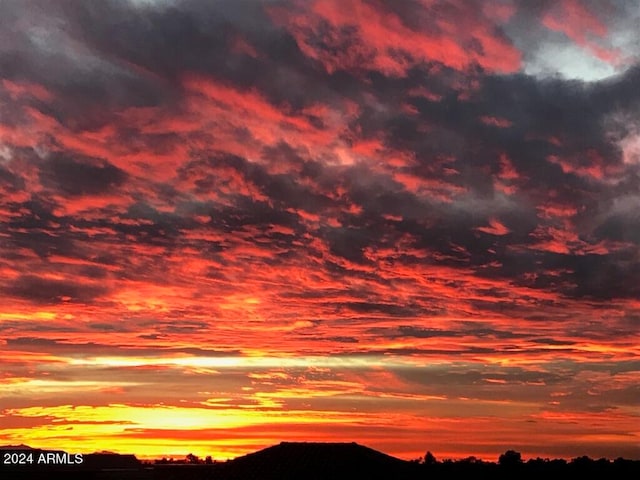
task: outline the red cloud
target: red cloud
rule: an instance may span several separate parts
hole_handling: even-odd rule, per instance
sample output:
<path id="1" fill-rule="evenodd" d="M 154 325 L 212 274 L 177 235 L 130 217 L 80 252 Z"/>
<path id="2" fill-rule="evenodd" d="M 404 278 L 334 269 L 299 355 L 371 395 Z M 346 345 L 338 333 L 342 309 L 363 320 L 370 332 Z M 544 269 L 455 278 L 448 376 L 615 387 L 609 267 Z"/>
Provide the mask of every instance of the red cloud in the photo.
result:
<path id="1" fill-rule="evenodd" d="M 282 10 L 273 10 L 273 16 L 278 19 L 292 32 L 300 48 L 306 55 L 319 61 L 329 73 L 339 69 L 351 70 L 363 68 L 376 69 L 391 75 L 404 75 L 410 66 L 420 61 L 436 61 L 457 69 L 465 69 L 475 63 L 490 71 L 513 72 L 520 67 L 521 53 L 503 37 L 497 34 L 496 25 L 480 12 L 473 12 L 474 18 L 468 18 L 473 13 L 467 11 L 463 5 L 450 4 L 446 10 L 426 9 L 418 13 L 422 26 L 411 29 L 395 12 L 385 10 L 380 4 L 353 0 L 345 1 L 313 1 L 311 16 L 308 10 L 298 13 Z M 320 34 L 321 22 L 327 22 L 335 33 L 354 28 L 353 37 L 334 38 L 339 55 L 335 55 L 315 46 L 312 36 Z M 508 15 L 499 15 L 495 18 L 508 18 Z M 474 43 L 480 47 L 469 48 Z"/>

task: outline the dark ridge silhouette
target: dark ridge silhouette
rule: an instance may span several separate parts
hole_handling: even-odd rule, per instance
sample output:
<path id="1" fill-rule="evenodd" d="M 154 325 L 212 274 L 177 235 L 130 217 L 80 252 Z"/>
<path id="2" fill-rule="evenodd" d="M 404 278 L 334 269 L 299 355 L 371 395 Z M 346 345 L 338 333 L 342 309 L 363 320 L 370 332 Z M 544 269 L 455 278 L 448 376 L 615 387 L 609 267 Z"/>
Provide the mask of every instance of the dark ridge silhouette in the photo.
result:
<path id="1" fill-rule="evenodd" d="M 130 454 L 102 453 L 94 453 L 90 454 L 84 455 L 83 467 L 87 469 L 107 469 L 130 470 L 140 469 L 143 465 L 134 455 Z"/>
<path id="2" fill-rule="evenodd" d="M 416 473 L 416 465 L 355 443 L 297 443 L 283 442 L 277 445 L 232 460 L 222 465 L 221 478 L 228 480 L 243 480 L 247 479 L 266 480 L 281 480 L 306 479 L 310 480 L 333 479 L 354 479 L 358 478 L 375 479 L 397 479 L 412 478 L 411 473 Z"/>
<path id="3" fill-rule="evenodd" d="M 191 454 L 182 459 L 165 459 L 143 465 L 134 455 L 123 455 L 107 452 L 83 455 L 81 463 L 73 463 L 74 456 L 65 452 L 36 449 L 24 445 L 0 447 L 0 454 L 4 459 L 6 454 L 29 455 L 35 460 L 42 454 L 51 454 L 57 461 L 47 464 L 9 465 L 0 461 L 0 479 L 59 480 L 277 480 L 335 480 L 374 479 L 408 480 L 466 478 L 494 480 L 520 478 L 579 478 L 594 476 L 598 478 L 640 478 L 640 460 L 628 460 L 621 458 L 612 461 L 604 458 L 595 460 L 585 456 L 577 457 L 569 461 L 562 459 L 535 459 L 523 460 L 520 453 L 509 449 L 494 462 L 483 461 L 473 456 L 456 461 L 447 459 L 440 461 L 430 452 L 420 459 L 409 461 L 402 460 L 356 443 L 329 443 L 283 442 L 276 445 L 224 462 L 217 462 L 210 457 L 203 459 Z"/>

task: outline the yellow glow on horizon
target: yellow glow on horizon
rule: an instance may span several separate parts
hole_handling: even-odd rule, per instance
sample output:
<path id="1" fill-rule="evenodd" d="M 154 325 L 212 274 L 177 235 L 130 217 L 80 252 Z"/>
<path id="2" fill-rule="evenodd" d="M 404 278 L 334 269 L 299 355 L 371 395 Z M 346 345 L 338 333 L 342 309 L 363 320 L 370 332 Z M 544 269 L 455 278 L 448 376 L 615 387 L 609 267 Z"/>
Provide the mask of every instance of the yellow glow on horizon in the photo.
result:
<path id="1" fill-rule="evenodd" d="M 54 312 L 46 311 L 37 311 L 35 312 L 0 312 L 0 321 L 11 320 L 51 320 L 56 319 L 58 314 Z"/>
<path id="2" fill-rule="evenodd" d="M 640 352 L 637 345 L 632 347 L 633 346 L 626 346 L 622 347 L 611 345 L 600 344 L 590 343 L 585 343 L 575 347 L 582 351 L 589 352 L 608 354 L 625 354 L 630 353 L 634 350 Z"/>
<path id="3" fill-rule="evenodd" d="M 282 423 L 337 423 L 353 417 L 353 413 L 322 411 L 269 411 L 267 416 L 264 411 L 260 412 L 241 408 L 223 408 L 181 407 L 165 405 L 139 406 L 132 406 L 121 404 L 110 404 L 105 406 L 67 405 L 48 407 L 30 407 L 6 410 L 6 414 L 27 417 L 53 417 L 83 423 L 107 421 L 132 424 L 141 429 L 168 429 L 175 428 L 183 430 L 197 427 L 197 429 L 234 428 L 252 425 Z"/>
<path id="4" fill-rule="evenodd" d="M 127 367 L 148 366 L 152 365 L 203 368 L 306 368 L 311 367 L 328 368 L 399 367 L 417 365 L 409 359 L 391 358 L 380 356 L 366 356 L 302 356 L 298 357 L 252 356 L 227 356 L 213 357 L 191 356 L 161 357 L 145 357 L 141 356 L 121 357 L 107 356 L 82 359 L 68 359 L 69 364 L 81 366 L 110 367 Z"/>
<path id="5" fill-rule="evenodd" d="M 20 378 L 4 379 L 0 387 L 0 398 L 8 396 L 23 395 L 33 395 L 46 394 L 60 392 L 77 392 L 98 391 L 107 388 L 139 385 L 139 383 L 133 382 L 93 381 L 74 381 L 52 380 L 44 380 Z"/>
<path id="6" fill-rule="evenodd" d="M 318 412 L 305 410 L 293 411 L 262 410 L 258 411 L 240 408 L 228 408 L 180 407 L 160 405 L 146 406 L 132 406 L 120 404 L 112 404 L 104 406 L 68 405 L 48 407 L 32 407 L 4 410 L 0 416 L 16 419 L 42 419 L 42 425 L 37 428 L 29 427 L 16 427 L 5 430 L 0 428 L 0 437 L 3 441 L 32 444 L 42 448 L 60 448 L 63 444 L 65 450 L 76 450 L 80 453 L 106 449 L 123 453 L 142 452 L 142 458 L 164 455 L 187 448 L 180 435 L 174 438 L 175 432 L 189 433 L 188 451 L 199 455 L 210 455 L 212 442 L 208 438 L 217 437 L 219 444 L 218 453 L 224 450 L 223 445 L 229 446 L 230 442 L 226 437 L 230 430 L 257 427 L 268 431 L 270 426 L 291 424 L 306 425 L 311 429 L 315 425 L 344 425 L 361 417 L 356 413 L 329 411 Z M 235 448 L 236 453 L 246 453 L 252 450 L 245 440 L 238 439 L 236 443 L 245 447 L 241 449 Z M 30 425 L 34 421 L 24 421 Z"/>

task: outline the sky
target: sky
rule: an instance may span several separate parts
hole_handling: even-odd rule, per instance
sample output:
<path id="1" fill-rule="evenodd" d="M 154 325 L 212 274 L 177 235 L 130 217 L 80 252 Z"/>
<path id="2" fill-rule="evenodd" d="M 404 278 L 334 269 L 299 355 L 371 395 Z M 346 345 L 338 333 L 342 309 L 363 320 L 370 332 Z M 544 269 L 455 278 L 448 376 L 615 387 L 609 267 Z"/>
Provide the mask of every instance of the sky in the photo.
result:
<path id="1" fill-rule="evenodd" d="M 418 0 L 98 0 L 5 0 L 0 3 L 0 444 L 64 449 L 72 453 L 107 450 L 146 457 L 193 454 L 224 460 L 283 441 L 354 441 L 408 460 L 432 452 L 438 459 L 474 456 L 492 461 L 509 448 L 527 457 L 640 458 L 640 93 L 640 6 L 630 1 Z"/>

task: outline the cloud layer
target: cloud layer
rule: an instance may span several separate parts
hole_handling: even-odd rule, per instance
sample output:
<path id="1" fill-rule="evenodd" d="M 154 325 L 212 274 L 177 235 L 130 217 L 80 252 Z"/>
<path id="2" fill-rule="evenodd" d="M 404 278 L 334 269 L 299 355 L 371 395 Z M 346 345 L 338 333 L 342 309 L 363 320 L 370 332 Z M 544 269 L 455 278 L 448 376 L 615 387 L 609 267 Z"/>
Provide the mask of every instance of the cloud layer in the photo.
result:
<path id="1" fill-rule="evenodd" d="M 35 1 L 0 4 L 0 330 L 1 334 L 0 441 L 50 447 L 109 449 L 159 454 L 188 451 L 230 457 L 281 440 L 355 440 L 410 459 L 429 449 L 441 455 L 492 458 L 514 445 L 526 455 L 639 457 L 638 438 L 640 279 L 640 140 L 637 41 L 624 6 L 589 2 L 450 1 L 130 1 L 75 2 Z M 580 52 L 575 64 L 557 63 L 561 51 Z"/>

